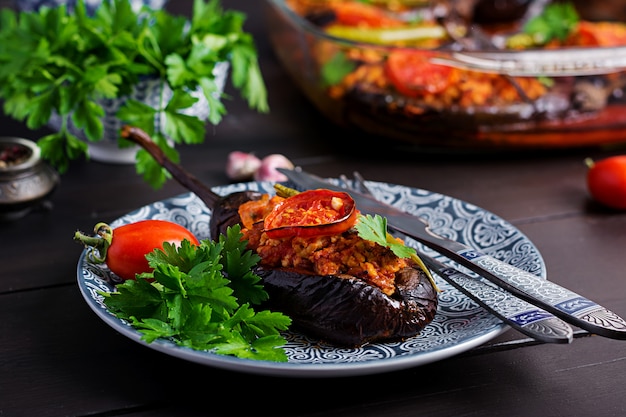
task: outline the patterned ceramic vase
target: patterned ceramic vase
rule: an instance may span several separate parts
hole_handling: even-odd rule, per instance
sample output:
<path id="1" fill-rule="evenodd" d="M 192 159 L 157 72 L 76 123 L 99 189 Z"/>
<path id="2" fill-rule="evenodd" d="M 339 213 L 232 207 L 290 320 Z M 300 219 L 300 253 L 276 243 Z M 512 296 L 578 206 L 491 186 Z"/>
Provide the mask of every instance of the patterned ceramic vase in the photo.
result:
<path id="1" fill-rule="evenodd" d="M 66 4 L 70 10 L 74 7 L 77 2 L 76 0 L 14 0 L 15 7 L 19 10 L 24 11 L 32 11 L 37 10 L 41 7 L 45 6 L 50 7 L 55 7 Z M 144 4 L 154 9 L 161 9 L 167 2 L 167 0 L 130 0 L 135 11 L 138 11 Z M 102 0 L 85 0 L 85 4 L 89 13 L 93 13 L 98 6 L 102 3 Z"/>
<path id="2" fill-rule="evenodd" d="M 160 80 L 153 78 L 144 78 L 137 83 L 130 95 L 114 99 L 103 99 L 98 102 L 106 110 L 103 119 L 104 131 L 102 139 L 96 142 L 88 141 L 82 130 L 73 125 L 70 118 L 69 129 L 71 133 L 88 142 L 88 150 L 90 159 L 101 162 L 127 164 L 133 164 L 138 147 L 119 148 L 118 143 L 119 133 L 123 123 L 116 117 L 116 113 L 128 99 L 137 100 L 154 108 L 158 108 L 162 92 L 165 103 L 172 98 L 172 92 L 166 84 L 163 92 Z M 181 113 L 197 117 L 201 120 L 206 120 L 209 115 L 209 104 L 199 88 L 191 94 L 199 100 L 191 107 Z M 214 72 L 215 80 L 218 90 L 213 94 L 217 96 L 222 93 L 230 66 L 226 61 L 216 65 Z M 49 119 L 48 126 L 53 129 L 59 130 L 62 124 L 62 119 L 55 114 Z M 155 120 L 155 130 L 160 131 L 161 118 L 157 116 Z"/>

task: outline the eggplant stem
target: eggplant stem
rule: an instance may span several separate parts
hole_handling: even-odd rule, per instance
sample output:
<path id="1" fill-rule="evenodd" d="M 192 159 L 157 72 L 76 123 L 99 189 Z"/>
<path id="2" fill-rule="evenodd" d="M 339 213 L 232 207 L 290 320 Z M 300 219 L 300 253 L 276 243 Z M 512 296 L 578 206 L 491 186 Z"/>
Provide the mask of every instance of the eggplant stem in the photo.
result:
<path id="1" fill-rule="evenodd" d="M 180 165 L 168 158 L 165 154 L 146 132 L 139 128 L 127 125 L 121 128 L 121 136 L 126 139 L 139 145 L 151 155 L 161 166 L 167 170 L 178 183 L 198 196 L 205 204 L 209 209 L 213 209 L 220 196 L 205 185 L 196 177 L 187 171 Z"/>

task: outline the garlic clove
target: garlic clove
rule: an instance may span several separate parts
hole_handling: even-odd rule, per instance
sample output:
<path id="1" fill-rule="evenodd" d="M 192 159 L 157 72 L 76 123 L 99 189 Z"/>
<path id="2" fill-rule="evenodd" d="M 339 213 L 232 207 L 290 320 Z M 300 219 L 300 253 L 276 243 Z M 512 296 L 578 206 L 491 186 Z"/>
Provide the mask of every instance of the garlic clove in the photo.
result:
<path id="1" fill-rule="evenodd" d="M 249 180 L 252 179 L 255 173 L 261 165 L 261 159 L 257 157 L 253 154 L 239 151 L 234 151 L 229 154 L 227 161 L 226 170 L 227 176 L 231 179 L 237 181 Z"/>
<path id="2" fill-rule="evenodd" d="M 262 159 L 260 166 L 254 174 L 254 179 L 258 181 L 267 181 L 280 182 L 287 181 L 287 177 L 276 169 L 279 168 L 293 169 L 295 166 L 287 157 L 281 154 L 271 154 Z"/>

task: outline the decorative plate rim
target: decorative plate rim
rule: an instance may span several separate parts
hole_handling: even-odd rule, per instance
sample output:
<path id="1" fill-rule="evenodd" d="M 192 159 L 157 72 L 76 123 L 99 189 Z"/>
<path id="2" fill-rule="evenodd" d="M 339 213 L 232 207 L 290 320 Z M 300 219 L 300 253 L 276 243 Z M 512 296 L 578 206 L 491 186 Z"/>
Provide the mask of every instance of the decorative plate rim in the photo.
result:
<path id="1" fill-rule="evenodd" d="M 143 342 L 139 332 L 107 310 L 97 290 L 111 291 L 114 287 L 103 279 L 110 273 L 104 267 L 88 264 L 84 249 L 77 263 L 77 279 L 81 295 L 98 317 L 115 330 L 138 343 L 171 356 L 201 364 L 229 370 L 255 374 L 295 377 L 331 377 L 373 374 L 415 367 L 451 357 L 483 344 L 508 330 L 509 326 L 493 316 L 452 286 L 436 276 L 437 284 L 443 291 L 440 295 L 440 305 L 435 319 L 418 335 L 401 342 L 372 344 L 356 349 L 337 348 L 320 343 L 296 332 L 287 332 L 287 346 L 289 361 L 284 363 L 244 359 L 181 347 L 170 341 L 160 339 L 150 343 Z M 378 197 L 409 212 L 423 216 L 432 222 L 433 230 L 472 245 L 497 258 L 506 260 L 509 255 L 519 267 L 546 278 L 545 265 L 539 251 L 527 237 L 512 225 L 494 214 L 472 204 L 451 197 L 421 189 L 379 182 L 367 181 L 368 185 Z M 210 211 L 198 197 L 191 193 L 186 193 L 146 205 L 111 222 L 112 227 L 148 218 L 168 219 L 180 223 L 189 228 L 200 238 L 209 238 L 208 226 Z M 213 188 L 219 195 L 247 189 L 271 192 L 274 183 L 260 182 L 232 184 Z M 406 239 L 407 245 L 414 246 L 450 265 L 448 260 L 411 239 Z M 523 247 L 523 256 L 514 252 Z"/>

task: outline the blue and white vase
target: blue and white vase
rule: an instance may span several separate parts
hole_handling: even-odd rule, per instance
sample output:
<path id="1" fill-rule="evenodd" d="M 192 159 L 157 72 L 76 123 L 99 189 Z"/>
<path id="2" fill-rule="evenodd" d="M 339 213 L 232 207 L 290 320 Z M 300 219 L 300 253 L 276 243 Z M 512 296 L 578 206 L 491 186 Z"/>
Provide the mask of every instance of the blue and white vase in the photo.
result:
<path id="1" fill-rule="evenodd" d="M 134 99 L 154 108 L 158 108 L 162 93 L 164 102 L 169 102 L 173 94 L 168 85 L 163 88 L 160 79 L 147 77 L 138 82 L 129 95 L 115 99 L 104 99 L 97 101 L 103 107 L 105 114 L 102 119 L 104 130 L 102 139 L 96 142 L 88 141 L 83 131 L 75 126 L 69 119 L 68 128 L 70 132 L 87 143 L 89 156 L 91 160 L 108 163 L 125 164 L 135 164 L 135 156 L 139 148 L 138 146 L 122 148 L 118 146 L 119 133 L 124 123 L 115 115 L 128 99 Z M 190 94 L 199 100 L 187 109 L 181 111 L 181 113 L 197 117 L 201 120 L 207 121 L 210 111 L 208 102 L 201 89 L 199 88 Z M 214 94 L 217 98 L 223 91 L 230 66 L 228 62 L 222 62 L 215 66 L 214 73 L 217 90 Z M 62 125 L 62 118 L 57 114 L 53 114 L 48 123 L 49 127 L 58 131 Z M 158 115 L 155 120 L 155 131 L 162 131 L 160 125 L 161 121 Z"/>
<path id="2" fill-rule="evenodd" d="M 35 11 L 42 7 L 57 7 L 64 4 L 67 5 L 68 9 L 72 11 L 78 0 L 14 0 L 15 7 L 21 11 Z M 131 2 L 133 9 L 137 12 L 145 5 L 153 9 L 160 9 L 164 7 L 168 0 L 128 0 Z M 93 13 L 99 6 L 102 2 L 102 0 L 85 0 L 85 3 L 88 13 Z"/>

